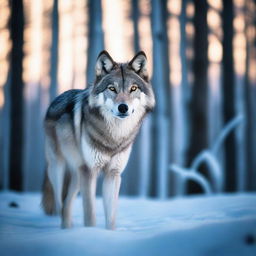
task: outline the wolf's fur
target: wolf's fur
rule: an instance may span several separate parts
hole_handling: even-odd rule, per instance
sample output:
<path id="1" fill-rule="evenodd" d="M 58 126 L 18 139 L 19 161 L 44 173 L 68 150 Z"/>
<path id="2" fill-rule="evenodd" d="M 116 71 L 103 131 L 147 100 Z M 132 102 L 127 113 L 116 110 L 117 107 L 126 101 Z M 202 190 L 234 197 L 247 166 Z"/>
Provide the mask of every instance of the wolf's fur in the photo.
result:
<path id="1" fill-rule="evenodd" d="M 98 174 L 102 169 L 104 173 L 103 190 L 103 198 L 106 222 L 106 227 L 113 230 L 115 226 L 115 216 L 122 173 L 128 161 L 132 145 L 140 127 L 142 121 L 146 114 L 153 109 L 155 102 L 153 91 L 148 79 L 146 67 L 146 57 L 144 52 L 140 52 L 128 63 L 115 63 L 107 52 L 103 50 L 96 61 L 96 77 L 94 85 L 84 90 L 69 90 L 59 96 L 53 101 L 48 109 L 45 120 L 47 170 L 44 183 L 42 204 L 47 214 L 61 214 L 63 228 L 71 227 L 71 211 L 72 203 L 79 191 L 82 195 L 84 210 L 84 225 L 89 226 L 94 226 L 96 222 L 95 217 L 95 198 L 96 182 Z"/>

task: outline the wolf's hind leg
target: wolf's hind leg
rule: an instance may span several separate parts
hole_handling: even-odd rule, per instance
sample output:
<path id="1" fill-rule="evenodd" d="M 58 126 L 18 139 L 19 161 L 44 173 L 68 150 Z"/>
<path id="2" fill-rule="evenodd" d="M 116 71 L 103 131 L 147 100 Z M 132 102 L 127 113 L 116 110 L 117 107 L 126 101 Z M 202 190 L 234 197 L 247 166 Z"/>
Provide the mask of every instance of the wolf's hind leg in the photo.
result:
<path id="1" fill-rule="evenodd" d="M 65 164 L 64 160 L 59 158 L 54 161 L 52 159 L 48 164 L 48 168 L 47 170 L 49 179 L 52 185 L 53 189 L 55 205 L 56 214 L 61 214 L 62 204 L 62 192 L 63 184 L 65 169 Z"/>
<path id="2" fill-rule="evenodd" d="M 72 209 L 73 203 L 79 191 L 79 175 L 78 171 L 70 171 L 69 173 L 70 179 L 68 183 L 68 188 L 66 198 L 64 199 L 62 213 L 62 220 L 61 227 L 64 228 L 68 228 L 72 227 Z"/>
<path id="3" fill-rule="evenodd" d="M 83 200 L 84 220 L 84 225 L 87 226 L 94 226 L 96 225 L 95 206 L 95 197 L 96 189 L 97 175 L 97 171 L 94 172 L 90 170 L 85 166 L 80 169 L 80 182 L 80 188 Z"/>

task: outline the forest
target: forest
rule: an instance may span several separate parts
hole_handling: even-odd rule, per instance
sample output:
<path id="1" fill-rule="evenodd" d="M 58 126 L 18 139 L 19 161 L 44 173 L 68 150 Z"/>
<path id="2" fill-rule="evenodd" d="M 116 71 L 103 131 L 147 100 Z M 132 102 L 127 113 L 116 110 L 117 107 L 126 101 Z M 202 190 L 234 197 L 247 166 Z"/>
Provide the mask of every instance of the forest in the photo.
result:
<path id="1" fill-rule="evenodd" d="M 252 0 L 137 0 L 78 0 L 74 1 L 70 0 L 0 0 L 0 7 L 0 190 L 37 191 L 41 189 L 45 168 L 43 119 L 49 103 L 59 94 L 72 88 L 82 89 L 93 83 L 95 76 L 95 62 L 100 51 L 106 49 L 117 62 L 129 61 L 139 50 L 143 50 L 148 58 L 149 71 L 157 102 L 155 109 L 145 120 L 135 144 L 127 167 L 123 175 L 121 194 L 162 198 L 198 193 L 206 194 L 228 192 L 255 191 L 256 185 L 256 1 Z"/>
<path id="2" fill-rule="evenodd" d="M 256 255 L 256 0 L 9 0 L 0 0 L 0 246 L 1 256 L 110 255 L 139 256 L 200 255 Z M 135 142 L 127 167 L 123 173 L 115 230 L 108 230 L 106 205 L 117 206 L 110 197 L 106 195 L 106 191 L 116 195 L 111 188 L 104 191 L 102 201 L 101 176 L 97 185 L 97 197 L 95 201 L 95 223 L 89 228 L 84 213 L 91 207 L 83 207 L 84 200 L 80 195 L 74 201 L 73 210 L 68 213 L 62 208 L 62 216 L 73 213 L 69 226 L 62 226 L 60 216 L 47 216 L 42 209 L 42 186 L 46 169 L 44 119 L 48 107 L 55 97 L 70 89 L 84 89 L 94 84 L 96 58 L 105 48 L 117 63 L 130 61 L 136 53 L 142 50 L 146 53 L 148 70 L 156 99 L 155 109 L 145 119 Z M 46 197 L 45 202 L 50 204 L 59 197 Z M 68 200 L 62 199 L 66 206 Z M 88 188 L 81 186 L 81 191 Z M 115 212 L 110 217 L 114 219 Z"/>

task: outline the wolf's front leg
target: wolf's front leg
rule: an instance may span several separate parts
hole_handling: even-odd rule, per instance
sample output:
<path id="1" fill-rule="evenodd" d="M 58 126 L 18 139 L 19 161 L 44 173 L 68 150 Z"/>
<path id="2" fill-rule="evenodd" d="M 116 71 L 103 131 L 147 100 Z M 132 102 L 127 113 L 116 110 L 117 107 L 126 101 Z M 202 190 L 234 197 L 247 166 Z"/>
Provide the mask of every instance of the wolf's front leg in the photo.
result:
<path id="1" fill-rule="evenodd" d="M 115 223 L 117 207 L 119 193 L 121 182 L 121 174 L 123 171 L 127 163 L 131 150 L 131 146 L 124 151 L 112 157 L 112 158 L 110 162 L 105 168 L 105 176 L 103 182 L 103 199 L 105 214 L 106 224 L 106 228 L 109 229 L 115 229 Z"/>
<path id="2" fill-rule="evenodd" d="M 116 214 L 118 199 L 119 192 L 121 181 L 121 177 L 119 172 L 113 170 L 107 173 L 106 173 L 104 178 L 103 185 L 103 199 L 105 214 L 106 224 L 106 228 L 109 229 L 115 229 L 115 224 Z"/>
<path id="3" fill-rule="evenodd" d="M 92 172 L 94 171 L 89 170 L 85 167 L 81 172 L 80 180 L 81 182 L 80 189 L 82 196 L 83 200 L 84 218 L 84 225 L 87 226 L 95 226 L 96 224 L 95 209 L 95 197 L 96 187 L 97 175 L 97 171 Z"/>

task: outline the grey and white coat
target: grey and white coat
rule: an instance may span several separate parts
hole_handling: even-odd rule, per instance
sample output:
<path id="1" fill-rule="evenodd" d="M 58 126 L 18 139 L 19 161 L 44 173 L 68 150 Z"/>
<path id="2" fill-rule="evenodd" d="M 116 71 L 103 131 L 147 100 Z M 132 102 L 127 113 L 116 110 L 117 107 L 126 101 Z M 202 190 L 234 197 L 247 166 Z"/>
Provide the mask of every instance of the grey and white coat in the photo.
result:
<path id="1" fill-rule="evenodd" d="M 83 198 L 84 220 L 85 226 L 92 226 L 96 225 L 95 212 L 95 196 L 97 177 L 100 171 L 104 171 L 103 190 L 103 199 L 107 229 L 114 229 L 118 197 L 121 180 L 121 175 L 128 161 L 132 146 L 145 115 L 153 109 L 155 104 L 154 94 L 148 76 L 146 67 L 147 61 L 145 53 L 140 51 L 129 63 L 116 63 L 107 52 L 103 51 L 99 54 L 96 64 L 96 78 L 93 85 L 84 90 L 69 90 L 57 97 L 48 108 L 44 123 L 46 138 L 46 150 L 47 169 L 44 182 L 42 204 L 47 214 L 61 214 L 62 228 L 68 228 L 72 226 L 71 212 L 72 204 L 79 190 Z"/>

